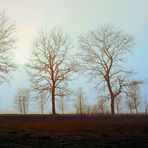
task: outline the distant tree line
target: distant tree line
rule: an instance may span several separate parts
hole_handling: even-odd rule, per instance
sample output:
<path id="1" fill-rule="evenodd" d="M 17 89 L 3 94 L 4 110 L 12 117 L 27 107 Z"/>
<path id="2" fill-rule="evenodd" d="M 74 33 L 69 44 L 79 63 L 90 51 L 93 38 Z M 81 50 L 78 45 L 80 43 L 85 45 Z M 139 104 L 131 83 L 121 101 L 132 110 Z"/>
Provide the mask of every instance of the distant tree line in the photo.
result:
<path id="1" fill-rule="evenodd" d="M 49 31 L 41 31 L 35 40 L 31 56 L 27 66 L 27 71 L 30 77 L 31 87 L 31 91 L 25 88 L 19 89 L 14 97 L 14 103 L 17 110 L 22 114 L 26 114 L 29 106 L 30 98 L 35 98 L 39 105 L 42 115 L 47 107 L 46 104 L 50 99 L 51 102 L 52 114 L 56 114 L 56 106 L 63 115 L 66 105 L 66 98 L 74 94 L 70 85 L 74 72 L 82 75 L 85 73 L 94 85 L 93 89 L 97 90 L 98 102 L 94 105 L 87 104 L 86 98 L 85 94 L 81 88 L 76 92 L 74 104 L 77 114 L 83 114 L 98 113 L 102 114 L 107 113 L 115 114 L 115 110 L 119 114 L 121 111 L 121 106 L 124 100 L 131 113 L 135 112 L 138 113 L 138 107 L 140 103 L 140 85 L 144 82 L 140 80 L 134 79 L 134 72 L 123 67 L 126 60 L 126 56 L 133 50 L 134 44 L 134 37 L 119 30 L 114 25 L 103 25 L 94 30 L 82 35 L 78 39 L 78 52 L 73 52 L 74 50 L 73 46 L 68 36 L 62 32 L 59 28 L 54 27 Z M 0 15 L 0 84 L 10 80 L 12 71 L 16 70 L 17 66 L 13 62 L 13 56 L 16 42 L 15 35 L 15 24 L 2 12 Z M 148 105 L 146 100 L 145 103 L 145 113 L 147 113 Z M 108 108 L 108 104 L 110 104 L 110 109 Z M 56 105 L 56 100 L 58 100 Z"/>

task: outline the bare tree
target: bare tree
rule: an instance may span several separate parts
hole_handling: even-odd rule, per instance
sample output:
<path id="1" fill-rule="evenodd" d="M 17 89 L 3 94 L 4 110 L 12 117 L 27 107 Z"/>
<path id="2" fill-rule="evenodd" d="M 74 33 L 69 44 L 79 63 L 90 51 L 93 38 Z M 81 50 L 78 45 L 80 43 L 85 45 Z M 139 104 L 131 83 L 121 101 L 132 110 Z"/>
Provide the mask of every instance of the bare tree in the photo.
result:
<path id="1" fill-rule="evenodd" d="M 85 109 L 85 113 L 88 114 L 92 114 L 92 110 L 93 106 L 90 104 L 86 104 Z"/>
<path id="2" fill-rule="evenodd" d="M 15 66 L 12 61 L 13 54 L 13 50 L 15 47 L 16 40 L 14 36 L 15 26 L 15 24 L 11 22 L 9 18 L 6 16 L 4 12 L 1 12 L 0 15 L 0 83 L 1 83 L 5 82 L 9 80 L 10 72 L 14 70 L 15 68 Z"/>
<path id="3" fill-rule="evenodd" d="M 73 92 L 72 91 L 71 89 L 67 87 L 68 85 L 66 82 L 65 83 L 61 88 L 59 91 L 59 98 L 57 100 L 57 106 L 59 111 L 63 114 L 64 114 L 64 111 L 66 107 L 67 103 L 67 102 L 69 99 L 69 98 Z"/>
<path id="4" fill-rule="evenodd" d="M 26 114 L 28 110 L 30 95 L 30 93 L 28 89 L 24 88 L 23 89 L 19 89 L 14 97 L 14 102 L 15 108 L 20 112 L 18 113 L 25 114 Z"/>
<path id="5" fill-rule="evenodd" d="M 85 113 L 86 109 L 86 100 L 83 90 L 81 88 L 77 91 L 76 96 L 75 104 L 76 112 L 77 114 L 81 114 L 81 115 Z"/>
<path id="6" fill-rule="evenodd" d="M 102 96 L 100 97 L 99 98 L 98 103 L 98 107 L 99 113 L 104 114 L 105 110 L 105 105 L 106 97 Z"/>
<path id="7" fill-rule="evenodd" d="M 129 97 L 128 98 L 126 102 L 128 108 L 131 114 L 133 114 L 133 112 L 134 108 L 133 103 Z"/>
<path id="8" fill-rule="evenodd" d="M 130 108 L 131 109 L 135 110 L 137 114 L 138 112 L 138 107 L 140 104 L 140 89 L 139 85 L 143 82 L 139 81 L 135 80 L 136 81 L 132 81 L 128 87 L 128 97 L 129 101 L 128 99 L 128 104 Z"/>
<path id="9" fill-rule="evenodd" d="M 47 102 L 47 99 L 45 94 L 43 93 L 45 92 L 41 92 L 41 94 L 40 94 L 38 99 L 37 100 L 39 104 L 41 110 L 42 116 L 44 114 L 44 110 L 46 106 Z"/>
<path id="10" fill-rule="evenodd" d="M 93 104 L 89 106 L 90 110 L 90 114 L 95 114 L 95 115 L 99 113 L 98 111 L 98 107 L 97 104 Z M 86 109 L 87 109 L 85 112 L 87 113 L 88 112 L 88 105 Z M 87 111 L 87 112 L 86 112 L 86 111 Z"/>
<path id="11" fill-rule="evenodd" d="M 147 115 L 148 107 L 148 102 L 146 98 L 144 102 L 145 106 L 145 115 Z"/>
<path id="12" fill-rule="evenodd" d="M 119 31 L 111 25 L 106 25 L 108 26 L 103 26 L 98 28 L 97 30 L 89 32 L 88 34 L 80 36 L 79 41 L 79 46 L 81 50 L 80 57 L 82 61 L 82 68 L 89 74 L 91 79 L 98 80 L 98 84 L 103 85 L 104 85 L 107 90 L 110 97 L 111 113 L 113 115 L 115 114 L 114 103 L 116 97 L 121 93 L 124 86 L 125 80 L 125 76 L 129 74 L 130 74 L 130 72 L 125 70 L 123 70 L 122 65 L 123 62 L 126 54 L 130 51 L 131 51 L 133 44 L 133 40 L 134 40 L 132 36 L 125 34 L 121 31 Z"/>
<path id="13" fill-rule="evenodd" d="M 30 61 L 29 65 L 28 63 L 29 70 L 28 70 L 31 75 L 31 81 L 35 92 L 45 92 L 45 93 L 50 95 L 51 96 L 52 108 L 52 113 L 54 114 L 56 113 L 55 106 L 55 98 L 56 96 L 60 96 L 59 91 L 60 90 L 65 86 L 65 82 L 67 85 L 69 81 L 72 73 L 75 69 L 76 66 L 73 61 L 74 58 L 70 55 L 70 48 L 71 50 L 70 42 L 67 36 L 62 33 L 62 31 L 61 31 L 56 28 L 53 28 L 50 33 L 46 32 L 41 32 L 36 40 Z"/>

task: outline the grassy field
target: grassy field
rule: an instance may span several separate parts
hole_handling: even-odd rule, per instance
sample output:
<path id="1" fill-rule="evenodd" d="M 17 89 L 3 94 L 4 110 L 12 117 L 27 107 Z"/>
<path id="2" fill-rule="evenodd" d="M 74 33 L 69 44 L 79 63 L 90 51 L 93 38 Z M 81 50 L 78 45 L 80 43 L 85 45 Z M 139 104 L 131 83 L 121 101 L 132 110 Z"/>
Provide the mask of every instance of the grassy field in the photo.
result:
<path id="1" fill-rule="evenodd" d="M 144 147 L 148 148 L 148 116 L 139 115 L 135 116 L 126 115 L 114 116 L 104 115 L 106 116 L 97 116 L 91 115 L 87 116 L 69 115 L 43 115 L 45 116 L 37 115 L 0 115 L 0 148 L 50 148 L 72 147 L 77 148 L 90 148 L 119 147 L 117 148 L 125 147 L 123 148 L 130 147 L 138 147 L 142 148 Z"/>

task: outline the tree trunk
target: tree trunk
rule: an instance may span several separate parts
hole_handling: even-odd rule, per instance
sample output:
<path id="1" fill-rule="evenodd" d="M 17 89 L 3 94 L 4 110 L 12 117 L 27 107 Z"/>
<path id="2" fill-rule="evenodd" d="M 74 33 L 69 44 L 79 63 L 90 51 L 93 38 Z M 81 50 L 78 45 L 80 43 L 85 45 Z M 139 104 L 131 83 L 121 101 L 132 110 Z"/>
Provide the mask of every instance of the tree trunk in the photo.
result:
<path id="1" fill-rule="evenodd" d="M 145 109 L 145 115 L 147 115 L 148 105 L 147 105 Z"/>
<path id="2" fill-rule="evenodd" d="M 26 106 L 24 98 L 23 101 L 23 114 L 26 114 Z"/>
<path id="3" fill-rule="evenodd" d="M 20 108 L 20 113 L 22 114 L 23 113 L 22 106 L 22 100 L 20 98 L 19 102 Z"/>
<path id="4" fill-rule="evenodd" d="M 61 102 L 62 100 L 62 105 L 61 103 L 62 107 L 61 105 L 62 109 L 61 107 L 62 111 L 62 114 L 64 114 L 64 101 L 63 92 L 62 95 L 61 100 L 62 98 Z"/>
<path id="5" fill-rule="evenodd" d="M 114 115 L 115 115 L 114 102 L 114 97 L 111 97 L 111 114 Z"/>
<path id="6" fill-rule="evenodd" d="M 138 108 L 136 104 L 135 105 L 136 114 L 138 114 Z"/>
<path id="7" fill-rule="evenodd" d="M 80 115 L 82 115 L 83 114 L 82 109 L 82 105 L 80 101 Z"/>
<path id="8" fill-rule="evenodd" d="M 43 112 L 43 107 L 42 105 L 41 110 L 43 116 L 43 114 L 44 110 Z"/>
<path id="9" fill-rule="evenodd" d="M 55 91 L 53 87 L 52 92 L 52 114 L 56 114 L 55 107 Z"/>

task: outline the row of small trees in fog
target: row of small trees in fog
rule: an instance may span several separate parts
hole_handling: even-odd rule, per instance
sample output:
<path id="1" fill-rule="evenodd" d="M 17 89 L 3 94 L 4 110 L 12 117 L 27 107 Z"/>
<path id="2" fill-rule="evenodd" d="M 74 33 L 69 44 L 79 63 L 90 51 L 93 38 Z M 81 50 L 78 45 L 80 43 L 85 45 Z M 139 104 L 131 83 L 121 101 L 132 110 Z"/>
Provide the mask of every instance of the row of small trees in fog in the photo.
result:
<path id="1" fill-rule="evenodd" d="M 42 31 L 38 34 L 33 46 L 32 54 L 28 63 L 26 66 L 27 67 L 27 71 L 30 77 L 31 87 L 31 93 L 35 99 L 40 101 L 42 111 L 43 113 L 43 107 L 49 97 L 51 100 L 52 114 L 56 114 L 56 108 L 55 99 L 61 99 L 60 101 L 67 96 L 70 96 L 72 88 L 69 87 L 73 77 L 73 73 L 84 74 L 94 84 L 94 88 L 91 89 L 96 89 L 99 98 L 101 103 L 108 101 L 110 102 L 110 111 L 113 116 L 115 113 L 115 103 L 116 101 L 120 104 L 119 98 L 126 98 L 128 103 L 127 104 L 131 110 L 135 109 L 137 113 L 138 111 L 139 85 L 143 83 L 143 82 L 139 80 L 133 79 L 134 75 L 135 74 L 131 71 L 124 68 L 123 65 L 126 59 L 126 55 L 133 50 L 134 40 L 133 36 L 127 34 L 111 25 L 105 25 L 99 27 L 95 30 L 89 32 L 80 36 L 78 40 L 79 47 L 77 53 L 75 47 L 73 47 L 70 41 L 68 36 L 63 33 L 60 29 L 56 28 L 51 29 L 51 31 Z M 2 83 L 8 80 L 11 71 L 16 70 L 16 65 L 12 63 L 13 51 L 16 42 L 14 34 L 15 26 L 7 17 L 3 12 L 0 15 L 0 82 Z M 29 95 L 30 91 L 23 89 L 18 91 L 15 97 L 15 100 L 17 107 L 22 113 L 26 113 L 28 100 Z M 78 104 L 81 106 L 80 98 L 81 98 L 82 92 L 78 92 Z M 80 113 L 82 113 L 82 109 L 81 107 L 77 107 Z M 146 103 L 146 108 L 148 106 Z"/>
<path id="2" fill-rule="evenodd" d="M 102 96 L 97 99 L 98 101 L 94 104 L 89 104 L 86 96 L 84 92 L 80 87 L 79 89 L 74 96 L 74 99 L 69 99 L 65 97 L 67 96 L 61 96 L 57 101 L 56 99 L 56 104 L 58 111 L 58 113 L 63 114 L 68 113 L 66 110 L 68 109 L 66 108 L 73 108 L 69 113 L 74 114 L 81 114 L 79 115 L 88 114 L 110 114 L 109 105 L 108 107 L 109 100 L 104 98 L 103 96 Z M 48 101 L 49 101 L 47 97 L 43 94 L 37 99 L 36 98 L 32 99 L 29 89 L 23 88 L 22 88 L 18 90 L 14 98 L 14 106 L 20 114 L 25 114 L 29 113 L 29 104 L 33 102 L 37 104 L 36 107 L 38 104 L 38 114 L 39 112 L 42 114 L 46 113 L 46 114 L 51 112 L 47 109 Z M 143 112 L 145 112 L 145 114 L 147 114 L 148 104 L 147 100 L 143 100 L 143 103 L 140 99 L 140 97 L 136 96 L 136 98 L 134 97 L 130 97 L 126 98 L 126 100 L 120 96 L 117 96 L 115 100 L 115 109 L 118 115 L 123 113 L 123 110 L 121 110 L 125 107 L 129 109 L 130 114 L 137 113 L 135 114 L 139 113 L 138 110 L 140 103 L 144 105 Z M 68 104 L 71 103 L 71 105 Z"/>

